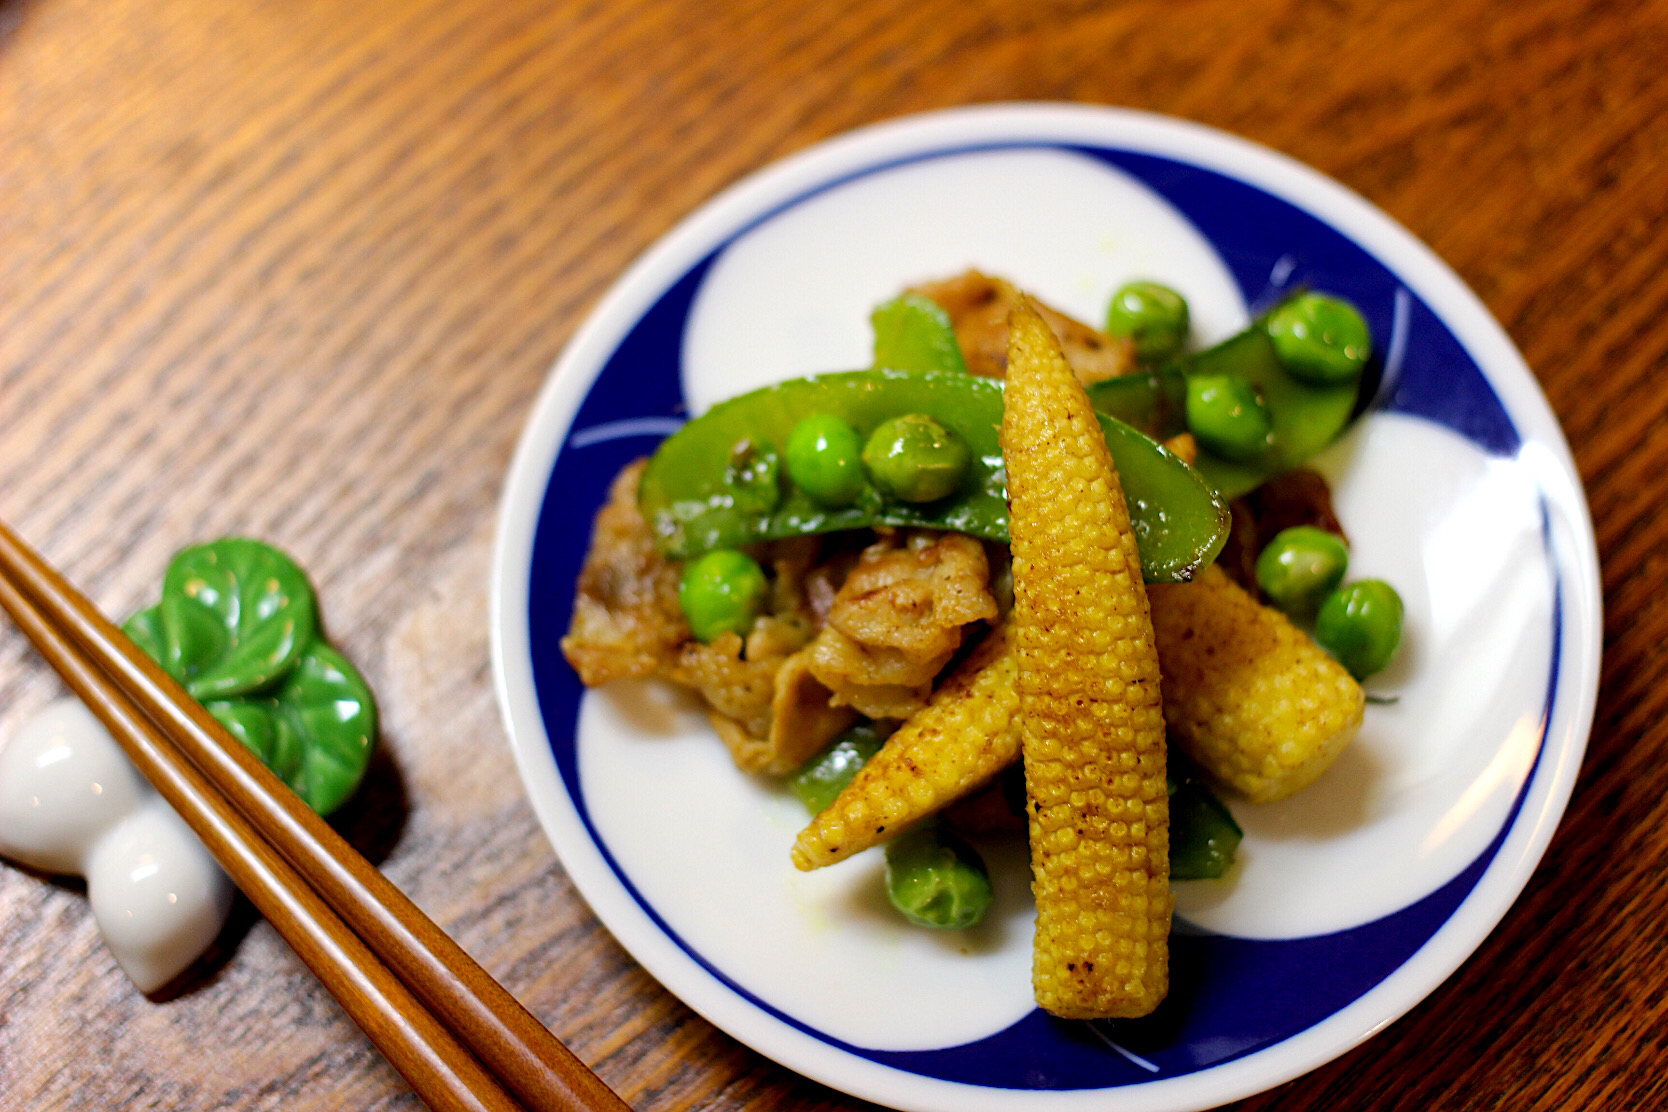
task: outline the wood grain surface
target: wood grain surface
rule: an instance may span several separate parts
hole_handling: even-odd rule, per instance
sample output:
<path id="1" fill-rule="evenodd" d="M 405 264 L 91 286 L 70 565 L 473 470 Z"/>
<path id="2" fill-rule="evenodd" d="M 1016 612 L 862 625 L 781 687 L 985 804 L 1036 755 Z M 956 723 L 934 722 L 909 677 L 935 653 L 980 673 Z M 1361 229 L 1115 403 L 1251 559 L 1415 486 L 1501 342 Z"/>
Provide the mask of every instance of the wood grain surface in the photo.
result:
<path id="1" fill-rule="evenodd" d="M 386 728 L 371 782 L 343 822 L 389 874 L 637 1109 L 841 1109 L 861 1106 L 740 1047 L 664 991 L 601 929 L 554 858 L 521 791 L 493 697 L 487 643 L 488 566 L 496 498 L 533 395 L 585 312 L 638 253 L 714 191 L 775 158 L 860 124 L 941 106 L 1016 98 L 1132 105 L 1216 125 L 1291 154 L 1350 185 L 1432 246 L 1478 293 L 1523 351 L 1565 427 L 1587 487 L 1603 560 L 1606 653 L 1593 740 L 1566 819 L 1524 895 L 1468 964 L 1409 1014 L 1360 1048 L 1240 1109 L 1648 1109 L 1668 1106 L 1668 514 L 1668 7 L 1659 2 L 1166 0 L 1131 3 L 850 0 L 834 7 L 737 0 L 584 3 L 543 0 L 0 0 L 0 513 L 112 614 L 146 602 L 175 548 L 224 533 L 257 534 L 293 551 L 315 576 L 330 634 L 380 692 Z M 104 951 L 79 885 L 0 865 L 0 1109 L 393 1109 L 418 1103 L 268 928 L 241 910 L 216 956 L 159 998 L 137 995 Z M 0 740 L 60 690 L 56 680 L 11 625 L 0 625 Z"/>

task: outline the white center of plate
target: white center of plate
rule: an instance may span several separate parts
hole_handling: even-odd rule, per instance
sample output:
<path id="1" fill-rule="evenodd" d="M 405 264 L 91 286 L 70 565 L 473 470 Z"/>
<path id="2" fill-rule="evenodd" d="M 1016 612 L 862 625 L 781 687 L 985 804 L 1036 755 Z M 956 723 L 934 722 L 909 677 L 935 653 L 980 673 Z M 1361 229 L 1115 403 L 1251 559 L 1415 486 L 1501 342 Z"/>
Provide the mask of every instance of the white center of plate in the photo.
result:
<path id="1" fill-rule="evenodd" d="M 1246 835 L 1234 870 L 1225 879 L 1177 885 L 1177 912 L 1200 927 L 1241 937 L 1290 938 L 1341 930 L 1380 918 L 1430 893 L 1470 864 L 1500 830 L 1535 757 L 1551 667 L 1552 585 L 1543 536 L 1540 496 L 1525 468 L 1513 459 L 1492 457 L 1444 427 L 1400 414 L 1375 414 L 1315 462 L 1332 484 L 1337 512 L 1352 544 L 1348 580 L 1380 578 L 1394 585 L 1407 605 L 1402 648 L 1389 670 L 1369 680 L 1367 690 L 1396 701 L 1367 707 L 1362 732 L 1317 784 L 1285 801 L 1261 806 L 1229 801 Z"/>
<path id="2" fill-rule="evenodd" d="M 1404 908 L 1459 873 L 1497 834 L 1533 759 L 1550 665 L 1551 592 L 1538 493 L 1522 468 L 1422 419 L 1376 414 L 1321 459 L 1353 548 L 1350 578 L 1386 578 L 1407 602 L 1405 646 L 1395 665 L 1370 686 L 1397 701 L 1369 707 L 1363 733 L 1318 785 L 1279 805 L 1230 804 L 1247 835 L 1228 879 L 1177 884 L 1178 914 L 1203 929 L 1249 938 L 1296 938 L 1354 927 Z M 1029 1012 L 1032 916 L 1023 846 L 985 845 L 999 899 L 989 920 L 971 933 L 940 934 L 907 927 L 885 903 L 879 852 L 807 875 L 792 868 L 788 850 L 807 815 L 782 788 L 739 773 L 694 702 L 650 684 L 587 693 L 579 721 L 581 782 L 599 837 L 646 902 L 694 953 L 770 1007 L 833 1038 L 867 1049 L 908 1050 L 958 1045 L 998 1032 Z M 1191 225 L 1149 189 L 1100 161 L 1060 150 L 997 150 L 928 159 L 855 180 L 790 206 L 725 248 L 696 296 L 684 342 L 684 385 L 693 413 L 747 390 L 797 375 L 864 366 L 870 361 L 869 310 L 910 284 L 950 276 L 971 266 L 1016 281 L 1066 312 L 1097 323 L 1113 288 L 1134 277 L 1160 280 L 1184 292 L 1194 312 L 1194 344 L 1209 344 L 1243 327 L 1247 312 L 1227 268 Z"/>
<path id="3" fill-rule="evenodd" d="M 957 1045 L 1000 1031 L 1033 1008 L 1030 975 L 1033 915 L 1023 845 L 979 845 L 992 868 L 997 900 L 984 922 L 969 932 L 934 932 L 908 926 L 886 902 L 879 850 L 808 874 L 794 869 L 789 856 L 794 837 L 809 820 L 804 807 L 781 787 L 739 772 L 695 703 L 658 684 L 619 684 L 585 694 L 579 720 L 579 774 L 597 833 L 641 894 L 686 945 L 764 1003 L 839 1040 L 870 1049 L 908 1050 Z"/>
<path id="4" fill-rule="evenodd" d="M 1244 326 L 1248 314 L 1231 274 L 1189 221 L 1145 185 L 1097 159 L 1060 150 L 1018 149 L 951 155 L 896 167 L 806 199 L 758 226 L 728 246 L 710 270 L 694 302 L 683 349 L 684 391 L 694 415 L 737 394 L 790 377 L 869 366 L 873 355 L 869 312 L 910 285 L 954 276 L 972 267 L 1014 281 L 1057 309 L 1099 326 L 1114 289 L 1135 278 L 1160 281 L 1183 293 L 1191 306 L 1194 342 L 1208 346 Z"/>

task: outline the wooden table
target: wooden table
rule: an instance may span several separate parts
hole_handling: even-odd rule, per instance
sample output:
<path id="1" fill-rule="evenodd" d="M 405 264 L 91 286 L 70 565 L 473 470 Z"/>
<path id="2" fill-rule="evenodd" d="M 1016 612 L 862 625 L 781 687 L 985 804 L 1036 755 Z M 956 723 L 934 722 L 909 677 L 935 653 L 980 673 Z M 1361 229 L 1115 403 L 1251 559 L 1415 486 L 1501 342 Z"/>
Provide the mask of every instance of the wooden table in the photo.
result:
<path id="1" fill-rule="evenodd" d="M 530 0 L 0 1 L 0 513 L 115 614 L 148 600 L 173 549 L 227 532 L 265 536 L 295 553 L 316 577 L 331 637 L 367 672 L 385 708 L 381 757 L 345 825 L 390 874 L 638 1109 L 825 1109 L 856 1105 L 738 1045 L 658 987 L 599 926 L 552 855 L 523 796 L 495 706 L 488 659 L 487 580 L 495 502 L 530 401 L 580 318 L 635 255 L 717 189 L 775 158 L 862 123 L 949 104 L 1051 98 L 1136 106 L 1212 124 L 1280 149 L 1343 181 L 1406 225 L 1457 269 L 1521 347 L 1567 431 L 1589 493 L 1603 559 L 1607 649 L 1592 744 L 1566 820 L 1526 892 L 1472 961 L 1409 1015 L 1356 1051 L 1241 1108 L 1668 1108 L 1668 724 L 1668 388 L 1668 10 L 1661 3 L 1473 0 L 1037 3 L 853 0 L 833 8 L 754 2 L 577 4 Z M 220 954 L 162 999 L 140 997 L 106 955 L 79 886 L 0 866 L 0 1105 L 5 1108 L 340 1109 L 412 1107 L 417 1102 L 266 925 L 241 912 Z M 0 738 L 58 692 L 58 683 L 10 625 L 0 626 Z"/>

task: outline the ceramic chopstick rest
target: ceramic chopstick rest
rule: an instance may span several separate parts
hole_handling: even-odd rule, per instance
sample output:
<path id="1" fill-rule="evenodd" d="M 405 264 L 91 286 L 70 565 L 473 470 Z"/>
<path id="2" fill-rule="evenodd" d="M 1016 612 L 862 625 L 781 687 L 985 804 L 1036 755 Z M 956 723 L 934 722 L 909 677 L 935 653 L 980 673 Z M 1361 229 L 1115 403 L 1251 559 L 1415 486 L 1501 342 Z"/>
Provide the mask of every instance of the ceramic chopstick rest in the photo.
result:
<path id="1" fill-rule="evenodd" d="M 102 725 L 75 699 L 62 699 L 50 705 L 20 728 L 0 753 L 0 854 L 47 873 L 84 875 L 95 920 L 117 963 L 142 992 L 154 992 L 182 972 L 208 948 L 223 926 L 233 901 L 234 887 L 188 827 L 140 776 Z"/>

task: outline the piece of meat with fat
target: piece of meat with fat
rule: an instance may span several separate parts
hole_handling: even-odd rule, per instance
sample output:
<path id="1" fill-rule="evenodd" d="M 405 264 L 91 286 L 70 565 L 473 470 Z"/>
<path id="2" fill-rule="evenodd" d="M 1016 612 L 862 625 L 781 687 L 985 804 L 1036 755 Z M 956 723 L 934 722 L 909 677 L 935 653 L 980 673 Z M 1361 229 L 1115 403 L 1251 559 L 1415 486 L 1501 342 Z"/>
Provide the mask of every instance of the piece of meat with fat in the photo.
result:
<path id="1" fill-rule="evenodd" d="M 829 610 L 827 622 L 811 645 L 811 672 L 834 693 L 835 702 L 852 706 L 871 717 L 902 718 L 925 705 L 933 681 L 961 646 L 965 632 L 972 623 L 996 619 L 999 607 L 991 591 L 990 566 L 982 544 L 964 535 L 911 531 L 884 534 L 865 550 L 840 587 Z"/>
<path id="2" fill-rule="evenodd" d="M 913 287 L 909 292 L 927 297 L 944 309 L 950 318 L 969 371 L 983 377 L 1004 378 L 1007 370 L 1008 318 L 1019 292 L 1009 283 L 972 269 L 956 277 Z M 1031 301 L 1057 336 L 1075 376 L 1086 385 L 1122 375 L 1134 370 L 1134 351 L 1129 339 L 1114 339 L 1032 297 Z"/>
<path id="3" fill-rule="evenodd" d="M 561 648 L 585 685 L 595 687 L 620 679 L 660 676 L 698 692 L 738 765 L 747 770 L 783 774 L 795 768 L 857 717 L 851 708 L 832 706 L 830 691 L 810 674 L 805 646 L 836 593 L 827 581 L 817 538 L 794 538 L 767 546 L 763 555 L 772 572 L 771 611 L 757 619 L 745 639 L 731 632 L 706 645 L 694 639 L 677 599 L 681 566 L 661 556 L 637 504 L 637 486 L 645 460 L 626 467 L 611 486 L 609 500 L 598 513 L 577 588 L 574 615 Z"/>
<path id="4" fill-rule="evenodd" d="M 662 670 L 692 635 L 678 600 L 680 567 L 662 556 L 637 505 L 638 482 L 647 461 L 641 459 L 624 468 L 610 487 L 609 498 L 595 519 L 590 546 L 578 580 L 574 610 L 567 635 L 562 639 L 562 650 L 585 686 L 599 686 L 614 680 L 650 676 Z"/>

